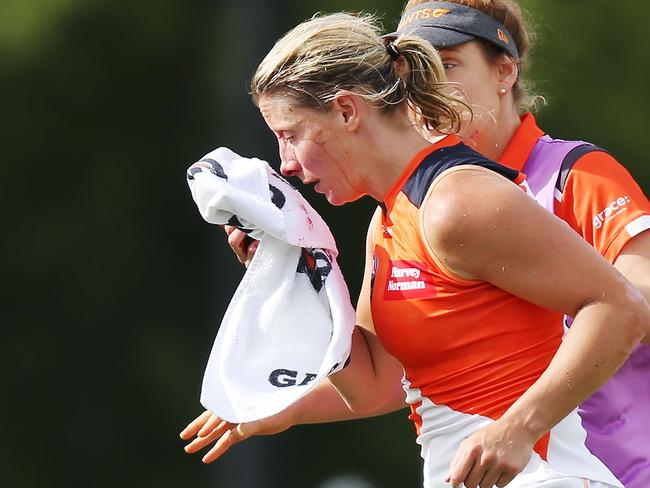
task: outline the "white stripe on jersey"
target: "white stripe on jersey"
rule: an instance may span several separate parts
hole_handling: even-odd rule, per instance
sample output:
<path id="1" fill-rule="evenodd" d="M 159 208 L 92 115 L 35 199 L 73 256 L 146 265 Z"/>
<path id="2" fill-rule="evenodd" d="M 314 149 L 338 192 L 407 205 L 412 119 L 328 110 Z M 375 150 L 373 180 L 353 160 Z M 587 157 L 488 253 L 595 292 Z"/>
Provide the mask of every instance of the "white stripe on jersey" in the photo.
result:
<path id="1" fill-rule="evenodd" d="M 573 411 L 570 415 L 552 429 L 546 462 L 534 451 L 527 466 L 508 486 L 508 488 L 530 488 L 537 487 L 560 488 L 584 488 L 584 479 L 593 480 L 589 486 L 593 488 L 623 487 L 605 465 L 590 452 L 583 444 L 587 434 L 582 427 L 577 411 Z M 414 412 L 422 418 L 422 428 L 416 442 L 421 446 L 421 455 L 424 461 L 424 488 L 449 488 L 449 484 L 445 482 L 451 460 L 455 454 L 461 442 L 473 433 L 491 423 L 492 419 L 480 415 L 458 412 L 444 405 L 438 405 L 422 395 L 418 388 L 412 388 L 409 381 L 404 377 L 403 384 L 406 394 L 406 402 L 412 405 L 420 404 Z"/>
<path id="2" fill-rule="evenodd" d="M 643 215 L 634 220 L 626 225 L 625 228 L 630 237 L 634 237 L 644 231 L 650 228 L 650 215 Z"/>

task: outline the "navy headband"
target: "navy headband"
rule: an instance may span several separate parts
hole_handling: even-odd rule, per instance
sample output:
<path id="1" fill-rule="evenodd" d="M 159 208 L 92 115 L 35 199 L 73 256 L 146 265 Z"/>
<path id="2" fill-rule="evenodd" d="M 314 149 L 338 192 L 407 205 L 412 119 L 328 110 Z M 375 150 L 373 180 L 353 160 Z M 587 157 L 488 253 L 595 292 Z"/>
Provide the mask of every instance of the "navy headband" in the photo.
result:
<path id="1" fill-rule="evenodd" d="M 515 41 L 512 36 L 504 26 L 493 18 L 476 9 L 450 2 L 431 1 L 417 5 L 404 13 L 396 32 L 382 36 L 387 40 L 392 40 L 404 35 L 413 35 L 425 39 L 438 49 L 442 49 L 456 46 L 478 38 L 483 39 L 504 50 L 517 61 L 519 56 Z"/>

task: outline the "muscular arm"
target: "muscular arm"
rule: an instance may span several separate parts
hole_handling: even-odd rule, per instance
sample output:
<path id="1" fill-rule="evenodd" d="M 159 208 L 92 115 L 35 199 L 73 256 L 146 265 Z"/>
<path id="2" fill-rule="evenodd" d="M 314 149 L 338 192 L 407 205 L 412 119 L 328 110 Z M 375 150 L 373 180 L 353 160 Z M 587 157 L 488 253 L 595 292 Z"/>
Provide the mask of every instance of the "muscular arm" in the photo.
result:
<path id="1" fill-rule="evenodd" d="M 650 204 L 640 187 L 626 168 L 608 153 L 595 151 L 582 156 L 571 169 L 563 193 L 563 200 L 554 202 L 556 214 L 563 219 L 600 253 L 608 260 L 640 291 L 646 300 L 650 302 L 650 230 L 646 228 L 650 223 Z"/>
<path id="2" fill-rule="evenodd" d="M 455 486 L 464 481 L 469 486 L 489 475 L 501 486 L 514 477 L 526 464 L 534 443 L 607 380 L 618 368 L 643 336 L 643 324 L 650 321 L 650 309 L 631 284 L 626 280 L 591 247 L 558 219 L 547 212 L 513 184 L 483 168 L 464 168 L 449 171 L 438 179 L 425 207 L 425 235 L 436 255 L 436 259 L 458 276 L 485 281 L 536 304 L 574 316 L 575 321 L 547 369 L 498 421 L 473 435 L 464 442 L 452 464 L 450 479 Z"/>

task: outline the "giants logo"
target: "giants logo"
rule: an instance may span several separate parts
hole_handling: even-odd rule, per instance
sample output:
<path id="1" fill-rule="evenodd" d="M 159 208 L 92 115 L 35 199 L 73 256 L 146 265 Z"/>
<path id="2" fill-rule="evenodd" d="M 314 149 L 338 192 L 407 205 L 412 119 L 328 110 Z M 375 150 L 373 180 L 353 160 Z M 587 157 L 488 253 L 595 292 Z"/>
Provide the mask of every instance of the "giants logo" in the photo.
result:
<path id="1" fill-rule="evenodd" d="M 276 369 L 270 373 L 268 380 L 272 385 L 281 388 L 295 386 L 305 386 L 315 379 L 317 375 L 313 373 L 299 373 L 298 371 L 286 369 Z"/>
<path id="2" fill-rule="evenodd" d="M 205 158 L 194 164 L 188 169 L 187 174 L 187 180 L 194 180 L 194 174 L 202 172 L 204 168 L 216 176 L 228 180 L 228 178 L 220 163 L 213 159 L 209 158 Z"/>
<path id="3" fill-rule="evenodd" d="M 443 16 L 451 12 L 451 10 L 443 8 L 432 9 L 430 8 L 426 8 L 415 11 L 409 14 L 402 19 L 398 26 L 398 31 L 401 31 L 404 27 L 417 20 L 421 19 L 438 18 Z"/>
<path id="4" fill-rule="evenodd" d="M 316 292 L 320 292 L 328 276 L 332 269 L 332 257 L 328 250 L 317 248 L 302 248 L 302 252 L 297 267 L 296 273 L 305 273 Z"/>
<path id="5" fill-rule="evenodd" d="M 625 195 L 618 198 L 607 205 L 603 210 L 593 217 L 593 225 L 595 229 L 600 229 L 606 222 L 627 210 L 627 204 L 631 203 L 629 196 Z"/>
<path id="6" fill-rule="evenodd" d="M 384 292 L 384 300 L 420 299 L 431 298 L 437 295 L 433 282 L 433 277 L 431 273 L 426 270 L 424 263 L 412 261 L 396 260 L 391 260 L 389 265 L 386 288 Z"/>

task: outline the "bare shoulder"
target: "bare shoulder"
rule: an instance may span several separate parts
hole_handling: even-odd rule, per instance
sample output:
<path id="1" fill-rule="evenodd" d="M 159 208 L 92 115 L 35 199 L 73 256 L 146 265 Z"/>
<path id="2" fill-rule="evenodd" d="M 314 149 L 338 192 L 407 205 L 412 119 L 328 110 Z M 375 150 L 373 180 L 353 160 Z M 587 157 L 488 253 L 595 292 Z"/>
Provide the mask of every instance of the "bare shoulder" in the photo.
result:
<path id="1" fill-rule="evenodd" d="M 481 167 L 468 165 L 457 167 L 442 174 L 435 180 L 424 203 L 423 210 L 423 228 L 424 236 L 436 258 L 447 265 L 450 271 L 462 277 L 470 279 L 480 277 L 478 272 L 483 266 L 481 260 L 491 255 L 491 248 L 508 246 L 509 231 L 528 213 L 535 215 L 542 209 L 514 183 L 491 170 Z"/>
<path id="2" fill-rule="evenodd" d="M 517 185 L 491 170 L 481 167 L 468 165 L 456 167 L 441 174 L 434 182 L 425 200 L 423 208 L 426 235 L 445 240 L 456 240 L 459 231 L 480 231 L 488 227 L 493 219 L 504 220 L 514 205 L 530 199 Z"/>

